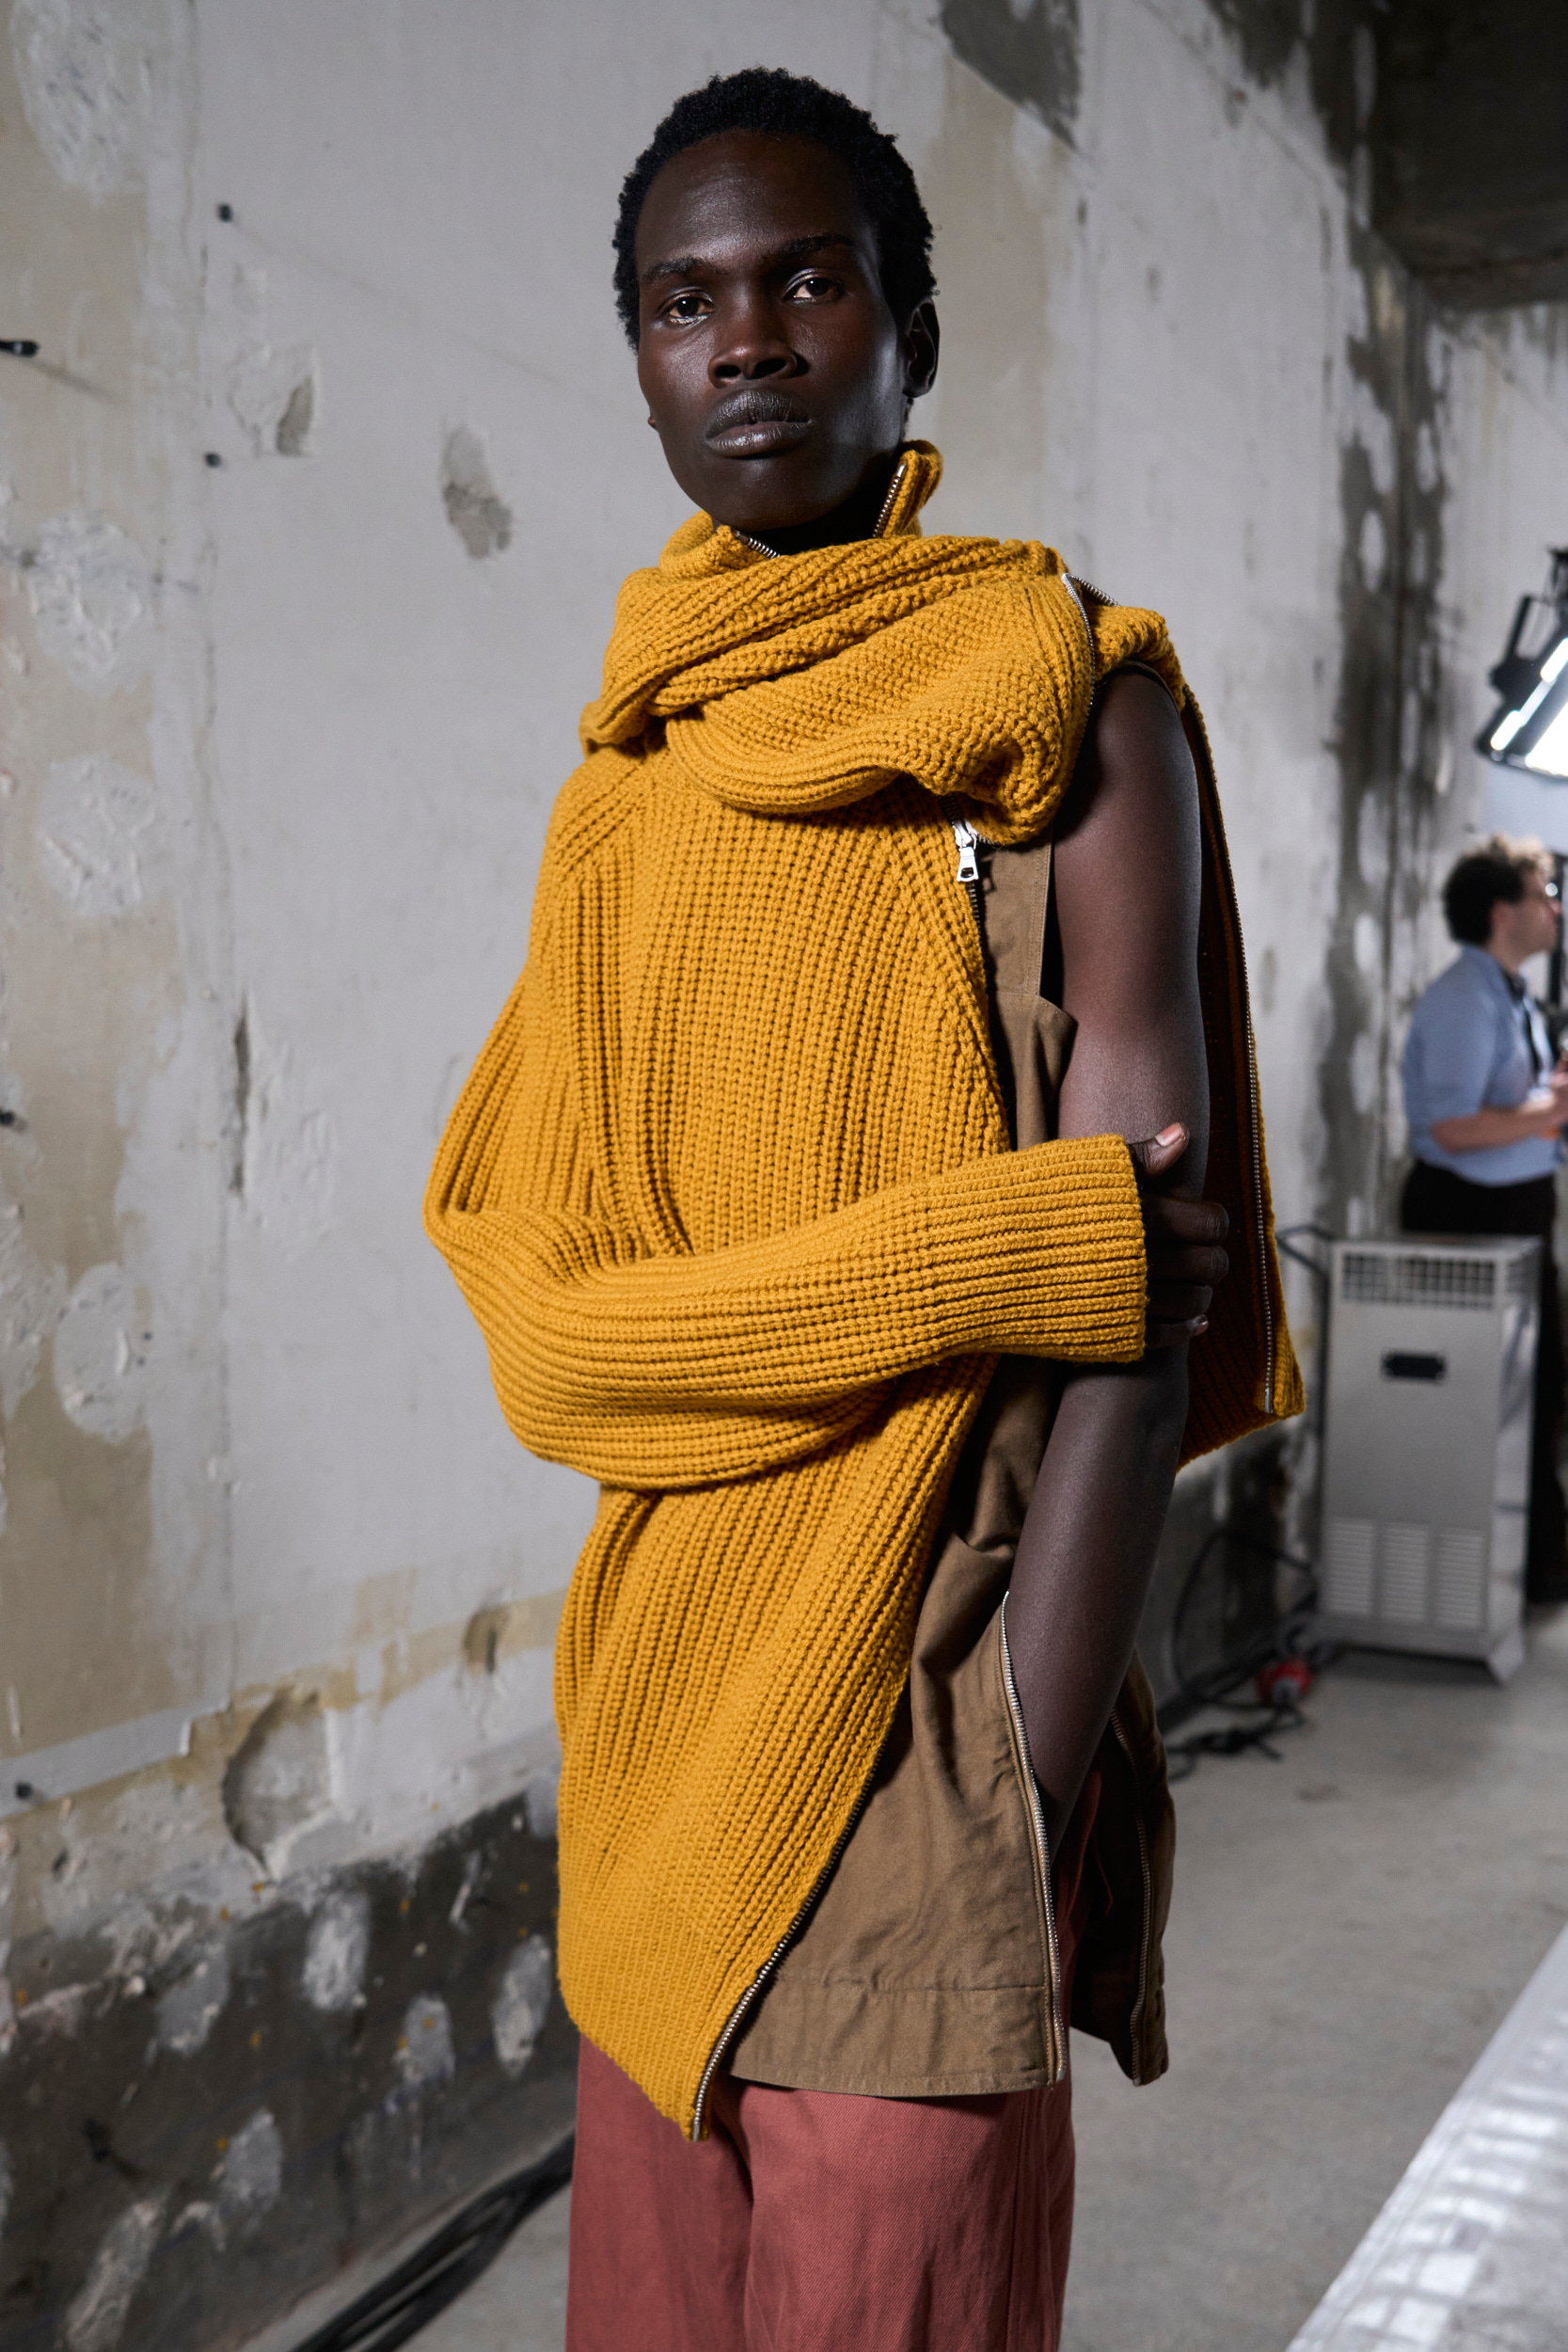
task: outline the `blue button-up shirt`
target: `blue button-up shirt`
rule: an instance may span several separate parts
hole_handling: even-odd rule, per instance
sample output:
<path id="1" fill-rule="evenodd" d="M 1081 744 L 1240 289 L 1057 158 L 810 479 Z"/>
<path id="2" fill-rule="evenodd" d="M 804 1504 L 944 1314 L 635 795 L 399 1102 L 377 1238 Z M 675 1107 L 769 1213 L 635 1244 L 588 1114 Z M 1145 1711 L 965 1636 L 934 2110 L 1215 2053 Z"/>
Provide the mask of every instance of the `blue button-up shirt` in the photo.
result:
<path id="1" fill-rule="evenodd" d="M 1499 1185 L 1528 1181 L 1552 1173 L 1560 1152 L 1555 1136 L 1529 1137 L 1505 1146 L 1457 1152 L 1445 1152 L 1433 1140 L 1432 1125 L 1487 1107 L 1514 1108 L 1550 1073 L 1553 1059 L 1544 1025 L 1532 1000 L 1515 988 L 1502 965 L 1484 948 L 1464 944 L 1457 960 L 1427 988 L 1416 1005 L 1402 1063 L 1411 1148 L 1418 1159 L 1481 1184 Z"/>

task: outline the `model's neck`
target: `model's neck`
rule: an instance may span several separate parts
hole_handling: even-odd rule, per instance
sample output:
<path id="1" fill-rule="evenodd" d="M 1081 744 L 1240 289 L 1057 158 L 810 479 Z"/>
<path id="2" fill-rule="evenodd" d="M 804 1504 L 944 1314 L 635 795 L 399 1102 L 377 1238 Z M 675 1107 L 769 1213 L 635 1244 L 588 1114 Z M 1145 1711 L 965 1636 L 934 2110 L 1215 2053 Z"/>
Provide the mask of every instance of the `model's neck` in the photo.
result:
<path id="1" fill-rule="evenodd" d="M 742 535 L 782 556 L 867 538 L 875 533 L 883 510 L 899 453 L 895 450 L 879 458 L 851 495 L 830 513 L 807 522 L 746 531 Z"/>

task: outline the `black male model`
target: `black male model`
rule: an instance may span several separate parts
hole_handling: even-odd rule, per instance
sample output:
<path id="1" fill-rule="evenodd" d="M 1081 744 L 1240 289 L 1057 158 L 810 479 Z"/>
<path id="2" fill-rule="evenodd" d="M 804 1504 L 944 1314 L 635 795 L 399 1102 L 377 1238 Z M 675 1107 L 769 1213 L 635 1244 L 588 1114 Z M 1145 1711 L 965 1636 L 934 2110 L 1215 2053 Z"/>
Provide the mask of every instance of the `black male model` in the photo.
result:
<path id="1" fill-rule="evenodd" d="M 597 1477 L 603 1493 L 558 1639 L 562 1991 L 582 2035 L 568 2344 L 959 2351 L 1056 2344 L 1070 2223 L 1068 2022 L 1105 2035 L 1138 2080 L 1164 2066 L 1160 1951 L 1172 1840 L 1159 1742 L 1132 1642 L 1177 1462 L 1300 1404 L 1280 1304 L 1235 909 L 1202 732 L 1159 616 L 1108 602 L 1039 546 L 927 533 L 941 459 L 907 425 L 939 362 L 927 221 L 904 158 L 858 107 L 806 80 L 761 69 L 711 83 L 673 108 L 624 187 L 614 281 L 649 418 L 694 516 L 624 588 L 579 768 L 556 803 L 522 977 L 456 1109 L 433 1178 L 426 1217 L 486 1333 L 500 1404 L 524 1444 Z"/>

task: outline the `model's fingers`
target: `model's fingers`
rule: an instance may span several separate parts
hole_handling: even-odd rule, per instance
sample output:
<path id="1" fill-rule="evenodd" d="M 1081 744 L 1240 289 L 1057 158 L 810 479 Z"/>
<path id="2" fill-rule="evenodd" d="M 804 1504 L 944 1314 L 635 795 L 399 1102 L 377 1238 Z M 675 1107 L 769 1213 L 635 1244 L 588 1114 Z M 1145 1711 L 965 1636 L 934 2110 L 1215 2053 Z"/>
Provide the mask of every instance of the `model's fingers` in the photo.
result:
<path id="1" fill-rule="evenodd" d="M 1128 1147 L 1140 1178 L 1152 1180 L 1166 1175 L 1178 1163 L 1185 1152 L 1189 1141 L 1188 1129 L 1178 1120 L 1167 1125 L 1152 1137 L 1137 1140 L 1129 1139 Z"/>
<path id="2" fill-rule="evenodd" d="M 1229 1230 L 1229 1215 L 1222 1203 L 1212 1200 L 1183 1200 L 1162 1195 L 1148 1195 L 1144 1201 L 1145 1232 L 1151 1251 L 1167 1243 L 1214 1244 L 1224 1241 Z"/>
<path id="3" fill-rule="evenodd" d="M 1197 1284 L 1159 1283 L 1150 1285 L 1148 1305 L 1148 1319 L 1150 1324 L 1157 1322 L 1172 1324 L 1193 1322 L 1207 1316 L 1212 1307 L 1212 1289 L 1207 1285 Z"/>
<path id="4" fill-rule="evenodd" d="M 1209 1320 L 1206 1315 L 1179 1322 L 1161 1321 L 1149 1323 L 1146 1332 L 1146 1352 L 1165 1349 L 1201 1340 L 1209 1328 Z"/>
<path id="5" fill-rule="evenodd" d="M 1198 1248 L 1187 1245 L 1150 1246 L 1148 1254 L 1148 1279 L 1150 1290 L 1164 1283 L 1200 1283 L 1212 1287 L 1225 1279 L 1228 1274 L 1230 1262 L 1227 1251 L 1216 1247 Z"/>

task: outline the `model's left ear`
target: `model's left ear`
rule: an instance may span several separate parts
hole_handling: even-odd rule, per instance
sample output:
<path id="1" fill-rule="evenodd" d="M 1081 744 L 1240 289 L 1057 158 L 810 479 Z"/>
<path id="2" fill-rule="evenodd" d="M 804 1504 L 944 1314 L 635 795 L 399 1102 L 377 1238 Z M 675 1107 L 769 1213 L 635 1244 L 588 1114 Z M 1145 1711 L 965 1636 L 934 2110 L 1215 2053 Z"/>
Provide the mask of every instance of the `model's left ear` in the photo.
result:
<path id="1" fill-rule="evenodd" d="M 917 306 L 901 336 L 905 360 L 903 390 L 907 404 L 931 390 L 936 377 L 940 346 L 940 328 L 934 303 L 928 297 Z"/>

